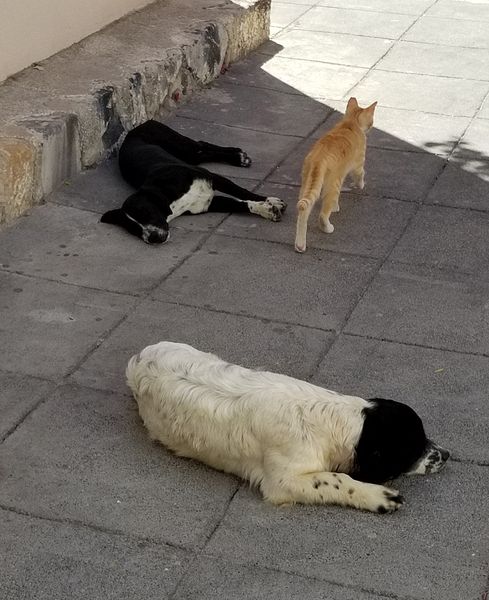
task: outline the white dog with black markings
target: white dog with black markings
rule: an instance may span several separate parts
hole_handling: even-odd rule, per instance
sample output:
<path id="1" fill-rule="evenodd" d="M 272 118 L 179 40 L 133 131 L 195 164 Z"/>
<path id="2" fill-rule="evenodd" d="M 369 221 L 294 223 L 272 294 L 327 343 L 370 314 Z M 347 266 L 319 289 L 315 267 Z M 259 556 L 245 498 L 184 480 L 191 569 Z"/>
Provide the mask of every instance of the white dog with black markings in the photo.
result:
<path id="1" fill-rule="evenodd" d="M 449 453 L 427 439 L 420 419 L 413 409 L 402 403 L 381 399 L 364 400 L 358 397 L 342 395 L 284 375 L 251 370 L 225 362 L 212 354 L 202 352 L 186 344 L 162 342 L 148 347 L 130 359 L 126 372 L 128 384 L 138 404 L 140 414 L 152 438 L 162 443 L 178 455 L 199 460 L 219 470 L 235 474 L 258 486 L 266 500 L 274 504 L 303 503 L 338 504 L 381 513 L 394 511 L 404 502 L 398 492 L 378 484 L 406 473 L 424 474 L 438 471 L 449 457 Z"/>

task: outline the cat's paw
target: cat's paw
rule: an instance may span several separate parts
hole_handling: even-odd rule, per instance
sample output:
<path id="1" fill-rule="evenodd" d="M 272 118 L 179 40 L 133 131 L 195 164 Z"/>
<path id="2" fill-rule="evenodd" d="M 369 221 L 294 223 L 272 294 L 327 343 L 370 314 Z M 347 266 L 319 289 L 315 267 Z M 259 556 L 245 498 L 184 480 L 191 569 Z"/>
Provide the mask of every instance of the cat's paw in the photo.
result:
<path id="1" fill-rule="evenodd" d="M 334 227 L 331 222 L 327 219 L 320 218 L 319 222 L 319 226 L 322 231 L 329 234 L 334 232 Z"/>

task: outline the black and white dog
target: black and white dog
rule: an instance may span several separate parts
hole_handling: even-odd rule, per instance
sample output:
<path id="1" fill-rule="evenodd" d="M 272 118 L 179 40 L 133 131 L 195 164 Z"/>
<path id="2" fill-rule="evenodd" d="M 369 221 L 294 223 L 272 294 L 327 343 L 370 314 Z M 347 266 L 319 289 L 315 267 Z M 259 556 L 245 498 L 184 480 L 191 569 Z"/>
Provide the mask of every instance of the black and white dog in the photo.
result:
<path id="1" fill-rule="evenodd" d="M 274 504 L 301 503 L 338 504 L 381 513 L 395 511 L 404 501 L 396 490 L 379 485 L 404 473 L 423 474 L 439 471 L 450 454 L 426 437 L 422 421 L 413 409 L 403 403 L 382 399 L 365 399 L 336 393 L 296 379 L 275 373 L 251 370 L 224 362 L 216 356 L 179 343 L 162 342 L 148 347 L 130 359 L 126 372 L 127 381 L 138 404 L 140 414 L 152 438 L 164 444 L 178 455 L 197 459 L 217 469 L 238 475 L 259 487 L 265 499 Z"/>
<path id="2" fill-rule="evenodd" d="M 169 221 L 184 213 L 225 212 L 238 212 L 253 213 L 273 221 L 279 221 L 286 207 L 285 203 L 276 198 L 259 195 L 240 187 L 228 179 L 197 166 L 205 162 L 218 162 L 244 167 L 251 166 L 251 159 L 239 148 L 218 146 L 202 141 L 193 141 L 159 122 L 150 120 L 130 131 L 123 142 L 119 154 L 119 165 L 123 178 L 138 191 L 127 198 L 120 209 L 108 211 L 102 216 L 101 221 L 121 226 L 147 243 L 163 243 L 169 239 Z M 215 191 L 221 192 L 229 196 L 215 195 Z"/>

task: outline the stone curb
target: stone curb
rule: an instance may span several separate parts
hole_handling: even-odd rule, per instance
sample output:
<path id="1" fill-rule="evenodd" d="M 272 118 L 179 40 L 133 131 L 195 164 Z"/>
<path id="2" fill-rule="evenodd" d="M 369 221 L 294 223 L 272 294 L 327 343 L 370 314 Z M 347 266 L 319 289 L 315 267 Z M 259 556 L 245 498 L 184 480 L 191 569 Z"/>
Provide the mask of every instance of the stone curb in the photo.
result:
<path id="1" fill-rule="evenodd" d="M 36 204 L 66 180 L 101 161 L 117 147 L 126 131 L 149 118 L 164 116 L 186 99 L 193 90 L 214 80 L 227 65 L 240 59 L 267 39 L 269 31 L 270 0 L 159 0 L 145 9 L 135 12 L 52 57 L 13 76 L 0 86 L 0 223 L 8 223 Z"/>

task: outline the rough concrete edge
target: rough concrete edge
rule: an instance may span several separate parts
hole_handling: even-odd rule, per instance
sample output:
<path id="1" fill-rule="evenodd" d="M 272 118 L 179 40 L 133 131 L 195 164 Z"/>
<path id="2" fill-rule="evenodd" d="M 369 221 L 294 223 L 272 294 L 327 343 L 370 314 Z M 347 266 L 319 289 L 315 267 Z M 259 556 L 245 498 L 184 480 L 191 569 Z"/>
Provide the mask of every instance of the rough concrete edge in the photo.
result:
<path id="1" fill-rule="evenodd" d="M 41 201 L 47 195 L 83 169 L 95 165 L 116 149 L 126 131 L 150 118 L 163 117 L 171 112 L 180 102 L 185 101 L 194 90 L 211 82 L 231 63 L 239 60 L 268 39 L 271 0 L 247 0 L 244 7 L 222 12 L 218 18 L 201 23 L 191 31 L 195 36 L 193 43 L 166 50 L 165 57 L 139 64 L 122 82 L 106 83 L 87 92 L 86 96 L 78 96 L 60 104 L 61 108 L 39 114 L 34 106 L 32 115 L 19 118 L 15 123 L 0 129 L 0 224 L 7 224 Z"/>

